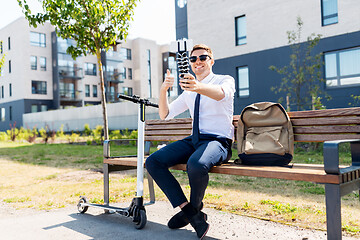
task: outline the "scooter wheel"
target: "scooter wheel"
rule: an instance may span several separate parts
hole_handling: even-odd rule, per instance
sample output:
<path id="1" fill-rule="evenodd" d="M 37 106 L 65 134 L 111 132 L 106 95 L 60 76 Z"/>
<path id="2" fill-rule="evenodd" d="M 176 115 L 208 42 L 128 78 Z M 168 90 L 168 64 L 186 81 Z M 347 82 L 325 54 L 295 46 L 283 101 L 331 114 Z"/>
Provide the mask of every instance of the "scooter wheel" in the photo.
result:
<path id="1" fill-rule="evenodd" d="M 136 229 L 140 229 L 144 228 L 145 224 L 146 226 L 147 219 L 145 210 L 141 209 L 140 211 L 139 209 L 139 221 L 134 223 L 136 224 L 135 227 Z"/>
<path id="2" fill-rule="evenodd" d="M 79 213 L 84 213 L 88 210 L 88 206 L 82 206 L 81 203 L 87 203 L 87 201 L 86 197 L 80 197 L 80 199 L 77 205 L 77 206 Z"/>

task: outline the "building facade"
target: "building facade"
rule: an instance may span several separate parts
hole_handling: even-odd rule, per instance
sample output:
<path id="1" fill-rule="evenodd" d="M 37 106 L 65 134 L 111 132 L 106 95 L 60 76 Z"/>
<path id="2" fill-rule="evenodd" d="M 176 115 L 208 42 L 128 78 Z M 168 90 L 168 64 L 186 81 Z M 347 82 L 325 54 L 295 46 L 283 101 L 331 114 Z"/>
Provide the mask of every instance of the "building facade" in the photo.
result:
<path id="1" fill-rule="evenodd" d="M 249 1 L 244 0 L 210 1 L 201 0 L 195 1 L 175 0 L 177 38 L 187 37 L 197 43 L 205 43 L 213 49 L 215 59 L 214 72 L 233 76 L 236 81 L 235 113 L 239 114 L 246 105 L 261 101 L 276 101 L 285 95 L 276 94 L 270 88 L 279 86 L 282 76 L 268 68 L 272 65 L 282 67 L 289 64 L 291 51 L 288 43 L 287 32 L 296 30 L 297 17 L 301 17 L 304 23 L 301 34 L 304 42 L 312 33 L 321 34 L 321 40 L 314 50 L 314 54 L 323 53 L 322 77 L 326 81 L 319 87 L 333 98 L 328 101 L 322 98 L 322 103 L 328 108 L 336 108 L 349 107 L 354 101 L 351 95 L 360 95 L 360 18 L 357 14 L 360 10 L 360 1 L 354 0 L 311 0 L 295 1 L 277 0 L 269 1 L 265 0 Z M 297 105 L 290 108 L 296 109 Z"/>
<path id="2" fill-rule="evenodd" d="M 19 18 L 0 30 L 0 38 L 3 42 L 1 48 L 1 54 L 5 54 L 5 61 L 0 78 L 0 132 L 8 129 L 16 123 L 16 127 L 23 126 L 23 114 L 30 113 L 100 104 L 101 97 L 99 67 L 95 55 L 81 56 L 74 60 L 66 51 L 67 47 L 76 43 L 69 39 L 62 39 L 56 35 L 54 27 L 48 23 L 31 28 L 25 18 Z M 125 42 L 118 45 L 107 52 L 102 52 L 102 62 L 104 71 L 106 99 L 108 103 L 118 102 L 117 94 L 136 95 L 147 98 L 157 98 L 159 94 L 159 89 L 164 77 L 165 71 L 162 67 L 169 67 L 168 61 L 175 62 L 169 53 L 169 46 L 165 45 L 161 46 L 154 41 L 139 38 L 133 40 L 129 39 Z"/>

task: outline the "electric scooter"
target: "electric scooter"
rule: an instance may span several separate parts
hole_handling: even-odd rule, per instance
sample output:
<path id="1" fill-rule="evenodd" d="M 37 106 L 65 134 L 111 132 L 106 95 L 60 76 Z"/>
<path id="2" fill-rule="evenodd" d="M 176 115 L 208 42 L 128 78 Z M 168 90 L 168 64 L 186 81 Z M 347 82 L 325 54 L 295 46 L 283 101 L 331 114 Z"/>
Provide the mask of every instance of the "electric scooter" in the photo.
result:
<path id="1" fill-rule="evenodd" d="M 99 208 L 104 209 L 106 213 L 117 213 L 124 216 L 128 217 L 132 217 L 135 224 L 135 228 L 142 229 L 146 224 L 147 220 L 146 216 L 145 205 L 149 205 L 155 203 L 152 201 L 147 204 L 143 204 L 144 174 L 144 137 L 145 115 L 145 107 L 149 106 L 158 108 L 158 104 L 152 103 L 147 99 L 142 99 L 136 95 L 132 96 L 122 95 L 124 94 L 118 94 L 118 98 L 130 101 L 139 104 L 138 117 L 138 130 L 137 153 L 137 188 L 136 195 L 133 199 L 129 207 L 125 208 L 114 207 L 107 204 L 94 204 L 88 203 L 86 197 L 81 196 L 77 205 L 79 213 L 85 213 L 88 209 L 88 207 L 95 207 Z M 108 199 L 104 199 L 104 202 L 109 202 Z M 104 192 L 109 190 L 104 188 Z M 104 173 L 105 175 L 105 168 Z"/>

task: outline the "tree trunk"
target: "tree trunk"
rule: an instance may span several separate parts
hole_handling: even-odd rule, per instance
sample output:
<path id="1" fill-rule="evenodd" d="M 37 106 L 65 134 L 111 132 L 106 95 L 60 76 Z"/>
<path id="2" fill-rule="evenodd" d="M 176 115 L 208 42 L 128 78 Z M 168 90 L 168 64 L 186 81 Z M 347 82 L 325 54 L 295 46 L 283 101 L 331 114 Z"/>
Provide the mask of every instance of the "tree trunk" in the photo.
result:
<path id="1" fill-rule="evenodd" d="M 104 77 L 103 68 L 101 60 L 101 51 L 99 50 L 98 49 L 96 53 L 98 65 L 99 66 L 100 80 L 101 98 L 102 107 L 103 113 L 103 117 L 104 129 L 103 127 L 104 133 L 104 140 L 108 140 L 108 125 L 107 110 L 106 105 L 105 90 Z"/>

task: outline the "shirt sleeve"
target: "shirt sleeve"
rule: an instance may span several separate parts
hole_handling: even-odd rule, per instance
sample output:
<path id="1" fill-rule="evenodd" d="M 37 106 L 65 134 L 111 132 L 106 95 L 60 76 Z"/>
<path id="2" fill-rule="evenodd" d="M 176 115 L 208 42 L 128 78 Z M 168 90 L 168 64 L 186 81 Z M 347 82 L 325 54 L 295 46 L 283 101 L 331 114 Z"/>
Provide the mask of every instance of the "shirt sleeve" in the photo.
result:
<path id="1" fill-rule="evenodd" d="M 235 91 L 235 81 L 233 77 L 226 75 L 224 79 L 222 81 L 220 85 L 222 89 L 225 94 L 225 97 L 219 101 L 224 101 L 229 99 L 233 99 Z"/>
<path id="2" fill-rule="evenodd" d="M 184 112 L 188 109 L 188 107 L 185 101 L 184 92 L 179 96 L 179 97 L 169 104 L 169 112 L 165 119 L 166 120 L 172 119 L 176 116 Z"/>

